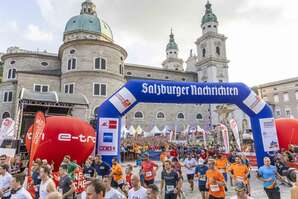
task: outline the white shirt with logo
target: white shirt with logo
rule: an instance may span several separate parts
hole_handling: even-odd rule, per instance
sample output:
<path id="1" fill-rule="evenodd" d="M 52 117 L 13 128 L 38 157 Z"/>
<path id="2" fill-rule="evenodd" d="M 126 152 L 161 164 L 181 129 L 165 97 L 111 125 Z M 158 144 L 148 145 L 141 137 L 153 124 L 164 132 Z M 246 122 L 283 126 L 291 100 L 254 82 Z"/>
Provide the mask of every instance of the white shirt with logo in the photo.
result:
<path id="1" fill-rule="evenodd" d="M 128 199 L 147 199 L 147 190 L 143 187 L 142 186 L 136 191 L 135 192 L 134 188 L 130 189 L 128 193 Z"/>
<path id="2" fill-rule="evenodd" d="M 107 192 L 105 194 L 105 199 L 124 199 L 126 198 L 122 193 L 117 190 L 113 188 L 112 188 Z"/>
<path id="3" fill-rule="evenodd" d="M 32 197 L 30 193 L 23 187 L 21 189 L 16 192 L 16 193 L 11 195 L 11 199 L 32 199 Z"/>
<path id="4" fill-rule="evenodd" d="M 196 164 L 197 163 L 195 159 L 193 158 L 190 159 L 190 161 L 187 157 L 184 161 L 184 165 L 187 167 L 186 170 L 186 174 L 189 175 L 195 174 L 195 170 Z"/>
<path id="5" fill-rule="evenodd" d="M 0 179 L 0 189 L 5 189 L 5 190 L 10 187 L 11 181 L 12 181 L 12 177 L 10 173 L 6 172 L 5 171 L 5 175 L 2 176 L 1 174 Z M 4 191 L 6 192 L 3 194 L 3 197 L 9 197 L 11 195 L 9 190 L 8 191 Z"/>

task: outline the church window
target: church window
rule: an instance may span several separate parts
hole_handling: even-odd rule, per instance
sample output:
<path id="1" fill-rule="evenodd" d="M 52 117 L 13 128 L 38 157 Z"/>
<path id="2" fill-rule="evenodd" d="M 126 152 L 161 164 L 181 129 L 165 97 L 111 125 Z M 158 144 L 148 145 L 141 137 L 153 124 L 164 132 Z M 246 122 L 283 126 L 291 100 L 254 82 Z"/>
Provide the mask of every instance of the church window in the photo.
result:
<path id="1" fill-rule="evenodd" d="M 182 113 L 178 113 L 177 118 L 180 119 L 184 119 L 184 114 Z"/>
<path id="2" fill-rule="evenodd" d="M 5 103 L 9 102 L 12 102 L 12 98 L 13 92 L 11 91 L 4 91 L 3 94 L 3 102 L 7 102 Z"/>
<path id="3" fill-rule="evenodd" d="M 216 28 L 218 26 L 214 25 L 213 27 Z"/>
<path id="4" fill-rule="evenodd" d="M 120 60 L 123 61 L 123 57 L 120 57 Z"/>
<path id="5" fill-rule="evenodd" d="M 100 70 L 106 70 L 106 60 L 103 58 L 95 58 L 95 69 Z"/>
<path id="6" fill-rule="evenodd" d="M 217 46 L 216 49 L 216 53 L 219 57 L 220 55 L 220 47 Z"/>
<path id="7" fill-rule="evenodd" d="M 134 117 L 140 119 L 144 118 L 144 116 L 142 112 L 139 111 L 135 113 Z"/>
<path id="8" fill-rule="evenodd" d="M 203 119 L 203 117 L 201 113 L 198 113 L 196 117 L 196 119 L 201 120 Z"/>
<path id="9" fill-rule="evenodd" d="M 10 117 L 10 113 L 8 112 L 4 112 L 2 116 L 2 119 L 9 118 Z"/>
<path id="10" fill-rule="evenodd" d="M 132 75 L 132 73 L 131 72 L 127 72 L 127 75 Z"/>
<path id="11" fill-rule="evenodd" d="M 71 49 L 70 52 L 70 54 L 74 54 L 76 51 L 73 49 Z"/>
<path id="12" fill-rule="evenodd" d="M 15 62 L 14 60 L 10 62 L 11 65 L 15 64 L 16 60 Z"/>
<path id="13" fill-rule="evenodd" d="M 76 68 L 76 58 L 72 58 L 68 60 L 68 65 L 67 69 L 70 70 L 75 70 Z"/>
<path id="14" fill-rule="evenodd" d="M 93 86 L 93 95 L 96 96 L 106 96 L 107 94 L 107 88 L 106 84 L 96 83 L 94 83 Z"/>
<path id="15" fill-rule="evenodd" d="M 167 76 L 165 76 L 165 79 L 169 79 L 169 77 Z"/>
<path id="16" fill-rule="evenodd" d="M 202 50 L 202 57 L 206 57 L 206 49 L 204 47 Z"/>
<path id="17" fill-rule="evenodd" d="M 157 115 L 157 119 L 161 119 L 165 118 L 165 114 L 162 112 L 158 112 Z"/>
<path id="18" fill-rule="evenodd" d="M 182 81 L 186 81 L 186 79 L 184 78 L 182 78 Z"/>
<path id="19" fill-rule="evenodd" d="M 147 74 L 147 77 L 151 77 L 151 74 Z"/>
<path id="20" fill-rule="evenodd" d="M 41 65 L 45 67 L 46 66 L 48 66 L 48 63 L 46 62 L 41 62 Z"/>
<path id="21" fill-rule="evenodd" d="M 15 79 L 16 77 L 16 69 L 12 68 L 14 69 L 9 69 L 8 72 L 8 79 Z"/>
<path id="22" fill-rule="evenodd" d="M 123 67 L 121 63 L 119 66 L 119 73 L 122 74 L 123 74 Z"/>
<path id="23" fill-rule="evenodd" d="M 211 28 L 211 25 L 208 25 L 208 28 Z"/>
<path id="24" fill-rule="evenodd" d="M 203 29 L 204 30 L 207 28 L 204 26 Z"/>

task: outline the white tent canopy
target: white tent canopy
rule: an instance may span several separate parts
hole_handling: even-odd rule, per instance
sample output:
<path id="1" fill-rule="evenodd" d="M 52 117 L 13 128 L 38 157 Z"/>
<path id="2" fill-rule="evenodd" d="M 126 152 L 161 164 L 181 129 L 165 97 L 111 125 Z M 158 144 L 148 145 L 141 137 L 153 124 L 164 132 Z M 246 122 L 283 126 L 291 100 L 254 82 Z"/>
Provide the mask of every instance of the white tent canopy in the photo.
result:
<path id="1" fill-rule="evenodd" d="M 129 135 L 134 136 L 135 136 L 136 132 L 136 129 L 132 126 L 134 125 L 131 125 L 128 130 Z"/>
<path id="2" fill-rule="evenodd" d="M 140 125 L 136 128 L 136 133 L 137 135 L 141 135 L 143 132 L 143 130 Z"/>
<path id="3" fill-rule="evenodd" d="M 167 125 L 166 125 L 162 131 L 161 132 L 163 135 L 170 134 L 172 130 L 172 128 Z"/>
<path id="4" fill-rule="evenodd" d="M 155 125 L 149 133 L 154 136 L 154 135 L 159 134 L 161 134 L 162 133 L 158 127 L 156 126 Z"/>

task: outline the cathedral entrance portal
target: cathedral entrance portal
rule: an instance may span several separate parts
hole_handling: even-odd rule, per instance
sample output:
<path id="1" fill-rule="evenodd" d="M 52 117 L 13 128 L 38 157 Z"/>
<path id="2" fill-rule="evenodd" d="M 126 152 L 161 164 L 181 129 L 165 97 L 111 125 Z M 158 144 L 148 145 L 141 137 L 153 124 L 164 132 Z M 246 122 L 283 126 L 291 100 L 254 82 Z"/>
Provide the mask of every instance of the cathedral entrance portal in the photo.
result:
<path id="1" fill-rule="evenodd" d="M 274 118 L 273 119 L 271 108 L 248 87 L 242 83 L 200 83 L 182 82 L 162 81 L 130 80 L 121 88 L 117 91 L 100 106 L 97 113 L 97 132 L 96 153 L 101 154 L 104 161 L 111 162 L 113 157 L 120 157 L 120 144 L 121 122 L 121 118 L 138 103 L 164 103 L 187 104 L 223 104 L 221 103 L 235 104 L 250 117 L 253 134 L 258 166 L 263 165 L 263 158 L 271 152 L 279 150 Z"/>

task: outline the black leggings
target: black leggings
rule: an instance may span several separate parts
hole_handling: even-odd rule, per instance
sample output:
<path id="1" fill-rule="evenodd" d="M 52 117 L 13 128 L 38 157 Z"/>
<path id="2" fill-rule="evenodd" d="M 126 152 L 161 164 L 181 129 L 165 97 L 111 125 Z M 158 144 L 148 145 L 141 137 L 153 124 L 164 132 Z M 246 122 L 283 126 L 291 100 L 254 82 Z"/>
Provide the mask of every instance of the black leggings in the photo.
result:
<path id="1" fill-rule="evenodd" d="M 224 199 L 224 197 L 217 197 L 210 195 L 209 194 L 209 199 Z"/>
<path id="2" fill-rule="evenodd" d="M 280 191 L 279 187 L 277 187 L 273 189 L 268 189 L 264 188 L 265 191 L 268 197 L 268 199 L 281 199 Z"/>

